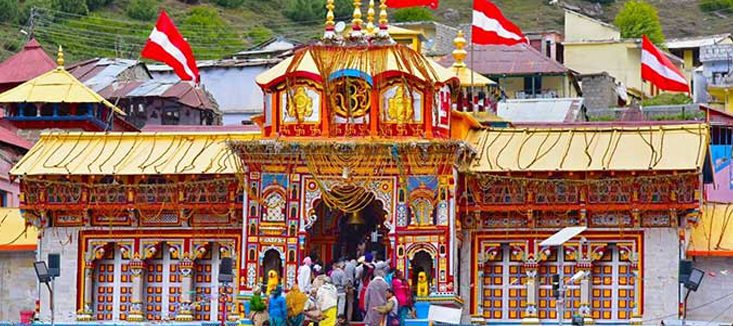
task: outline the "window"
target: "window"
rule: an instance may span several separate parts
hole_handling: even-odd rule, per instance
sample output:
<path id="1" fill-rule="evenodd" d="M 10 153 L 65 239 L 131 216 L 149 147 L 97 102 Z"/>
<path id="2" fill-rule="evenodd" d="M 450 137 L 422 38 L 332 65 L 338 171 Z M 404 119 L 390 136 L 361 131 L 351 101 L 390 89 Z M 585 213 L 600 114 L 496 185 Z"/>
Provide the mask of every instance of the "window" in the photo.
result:
<path id="1" fill-rule="evenodd" d="M 540 94 L 542 89 L 542 77 L 538 75 L 533 75 L 535 76 L 528 76 L 524 77 L 524 90 L 525 94 L 529 95 L 533 95 Z"/>
<path id="2" fill-rule="evenodd" d="M 178 125 L 180 121 L 180 110 L 177 108 L 165 108 L 163 111 L 162 119 L 161 124 L 164 125 Z"/>
<path id="3" fill-rule="evenodd" d="M 0 191 L 0 207 L 8 207 L 9 205 L 9 196 L 8 192 L 1 190 Z"/>

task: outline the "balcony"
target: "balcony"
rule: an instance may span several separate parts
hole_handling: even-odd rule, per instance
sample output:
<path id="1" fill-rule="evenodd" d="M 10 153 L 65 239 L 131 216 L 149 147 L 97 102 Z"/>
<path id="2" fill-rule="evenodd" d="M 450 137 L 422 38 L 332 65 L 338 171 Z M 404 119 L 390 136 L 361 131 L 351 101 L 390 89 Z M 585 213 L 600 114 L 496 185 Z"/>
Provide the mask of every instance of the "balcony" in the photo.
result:
<path id="1" fill-rule="evenodd" d="M 94 104 L 80 104 L 58 103 L 39 104 L 31 103 L 14 104 L 7 108 L 8 115 L 4 118 L 24 128 L 44 128 L 48 127 L 61 128 L 80 128 L 89 131 L 101 131 L 106 130 L 109 126 L 109 121 L 110 110 L 104 107 Z"/>

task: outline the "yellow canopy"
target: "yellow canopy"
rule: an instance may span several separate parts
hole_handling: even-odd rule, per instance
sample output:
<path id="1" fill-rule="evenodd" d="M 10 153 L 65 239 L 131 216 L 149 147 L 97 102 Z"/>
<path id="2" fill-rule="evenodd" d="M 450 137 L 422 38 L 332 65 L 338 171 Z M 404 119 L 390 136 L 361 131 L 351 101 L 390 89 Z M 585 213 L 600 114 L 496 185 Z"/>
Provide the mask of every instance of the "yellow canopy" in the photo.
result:
<path id="1" fill-rule="evenodd" d="M 691 229 L 690 242 L 687 250 L 687 254 L 693 256 L 733 256 L 733 223 L 729 223 L 733 218 L 733 204 L 705 203 L 699 222 Z"/>
<path id="2" fill-rule="evenodd" d="M 451 69 L 454 71 L 455 75 L 460 79 L 462 87 L 469 87 L 473 86 L 478 87 L 483 87 L 491 85 L 496 85 L 496 82 L 476 72 L 464 67 L 452 67 Z M 471 78 L 473 74 L 473 79 Z"/>
<path id="3" fill-rule="evenodd" d="M 342 69 L 367 69 L 379 66 L 383 71 L 362 71 L 369 76 L 373 77 L 384 72 L 396 71 L 415 75 L 419 79 L 424 81 L 431 80 L 441 83 L 445 83 L 457 77 L 456 73 L 432 60 L 427 58 L 413 50 L 409 52 L 411 56 L 408 61 L 411 65 L 424 64 L 428 75 L 424 76 L 417 67 L 406 67 L 404 62 L 400 61 L 400 56 L 405 54 L 397 49 L 403 45 L 394 45 L 387 48 L 388 52 L 378 52 L 381 48 L 364 48 L 356 47 L 352 48 L 348 47 L 339 48 L 340 51 L 353 51 L 346 55 L 338 54 L 344 57 L 344 62 L 340 62 L 335 65 Z M 297 54 L 282 61 L 270 69 L 258 75 L 255 81 L 262 86 L 269 87 L 274 82 L 288 74 L 294 75 L 303 74 L 320 78 L 322 74 L 314 58 L 313 51 L 328 51 L 334 48 L 322 48 L 315 46 L 303 50 L 302 56 Z M 386 59 L 384 66 L 374 63 Z M 298 58 L 297 66 L 291 67 Z M 373 51 L 373 55 L 368 55 L 369 51 Z M 379 58 L 374 57 L 378 55 L 384 56 Z"/>
<path id="4" fill-rule="evenodd" d="M 16 176 L 29 175 L 129 175 L 204 174 L 235 174 L 240 166 L 240 160 L 227 146 L 228 141 L 254 140 L 259 138 L 259 133 L 244 132 L 238 133 L 185 133 L 181 132 L 155 133 L 104 133 L 74 132 L 70 133 L 44 133 L 36 144 L 9 173 Z"/>
<path id="5" fill-rule="evenodd" d="M 22 84 L 1 94 L 0 95 L 0 103 L 101 103 L 112 109 L 118 114 L 124 116 L 124 112 L 95 92 L 87 87 L 81 82 L 60 66 L 55 69 Z"/>
<path id="6" fill-rule="evenodd" d="M 662 170 L 700 170 L 704 163 L 708 141 L 708 126 L 703 124 L 621 127 L 605 126 L 592 126 L 545 128 L 493 128 L 470 131 L 467 139 L 479 152 L 469 168 L 469 172 L 482 173 L 516 171 L 584 171 L 624 170 L 629 171 Z"/>
<path id="7" fill-rule="evenodd" d="M 38 236 L 38 232 L 35 227 L 26 226 L 25 220 L 22 218 L 20 210 L 17 208 L 0 208 L 0 252 L 7 251 L 31 251 L 35 250 Z"/>

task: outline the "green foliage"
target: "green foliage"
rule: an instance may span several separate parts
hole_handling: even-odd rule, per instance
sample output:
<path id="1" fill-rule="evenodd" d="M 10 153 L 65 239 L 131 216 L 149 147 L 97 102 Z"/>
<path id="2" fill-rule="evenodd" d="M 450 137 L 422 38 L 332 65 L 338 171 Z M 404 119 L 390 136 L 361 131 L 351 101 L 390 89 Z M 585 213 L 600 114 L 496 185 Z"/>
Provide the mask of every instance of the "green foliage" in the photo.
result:
<path id="1" fill-rule="evenodd" d="M 611 4 L 615 2 L 615 0 L 586 0 L 586 1 L 594 3 L 599 3 L 604 5 L 609 4 Z"/>
<path id="2" fill-rule="evenodd" d="M 91 11 L 104 7 L 112 3 L 112 0 L 86 0 L 87 8 Z"/>
<path id="3" fill-rule="evenodd" d="M 255 26 L 249 30 L 246 34 L 246 36 L 252 44 L 258 44 L 268 40 L 272 38 L 274 34 L 272 30 L 262 26 Z"/>
<path id="4" fill-rule="evenodd" d="M 226 8 L 237 8 L 244 4 L 246 0 L 214 0 L 214 4 L 215 3 L 220 6 Z"/>
<path id="5" fill-rule="evenodd" d="M 701 10 L 711 12 L 709 11 L 728 10 L 733 10 L 733 0 L 701 0 L 699 3 Z"/>
<path id="6" fill-rule="evenodd" d="M 642 102 L 642 106 L 670 105 L 682 105 L 692 103 L 692 99 L 686 94 L 682 93 L 661 93 L 655 97 L 646 99 Z"/>
<path id="7" fill-rule="evenodd" d="M 639 38 L 643 35 L 647 35 L 654 44 L 661 46 L 664 44 L 665 38 L 656 8 L 650 4 L 643 0 L 631 0 L 626 2 L 621 10 L 617 15 L 614 21 L 615 25 L 620 29 L 622 38 Z"/>
<path id="8" fill-rule="evenodd" d="M 218 59 L 234 53 L 243 49 L 244 43 L 231 26 L 225 21 L 221 17 L 216 9 L 204 6 L 198 6 L 190 9 L 180 25 L 181 32 L 188 40 L 192 46 L 197 59 Z"/>
<path id="9" fill-rule="evenodd" d="M 89 12 L 86 1 L 84 0 L 52 0 L 52 5 L 53 9 L 67 13 L 71 13 L 81 15 L 87 15 Z"/>
<path id="10" fill-rule="evenodd" d="M 397 22 L 404 22 L 427 21 L 434 21 L 433 12 L 426 8 L 422 7 L 412 7 L 410 8 L 405 8 L 397 10 L 393 13 L 392 19 Z"/>
<path id="11" fill-rule="evenodd" d="M 293 21 L 298 22 L 318 23 L 325 20 L 326 12 L 324 1 L 302 0 L 290 0 L 289 4 L 284 12 L 286 17 Z M 335 6 L 334 13 L 336 20 L 346 19 L 350 19 L 353 9 L 353 1 L 347 0 L 336 0 L 334 3 Z"/>
<path id="12" fill-rule="evenodd" d="M 158 0 L 131 0 L 126 9 L 127 16 L 133 19 L 144 21 L 151 21 L 157 16 L 158 12 Z"/>
<path id="13" fill-rule="evenodd" d="M 13 23 L 17 22 L 19 17 L 19 8 L 17 0 L 0 0 L 0 22 L 4 22 Z"/>
<path id="14" fill-rule="evenodd" d="M 31 11 L 33 7 L 40 8 L 52 8 L 52 4 L 51 0 L 27 0 L 23 2 L 20 8 L 20 14 L 19 21 L 21 25 L 26 25 L 30 17 Z"/>

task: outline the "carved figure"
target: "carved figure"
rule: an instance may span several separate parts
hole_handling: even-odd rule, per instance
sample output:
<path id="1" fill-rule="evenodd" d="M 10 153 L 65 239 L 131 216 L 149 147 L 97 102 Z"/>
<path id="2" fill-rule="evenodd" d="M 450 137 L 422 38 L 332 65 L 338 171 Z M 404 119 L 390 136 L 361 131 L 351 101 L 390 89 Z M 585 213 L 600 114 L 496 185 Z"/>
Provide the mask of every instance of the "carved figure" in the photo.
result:
<path id="1" fill-rule="evenodd" d="M 279 285 L 279 278 L 278 273 L 274 270 L 270 270 L 268 273 L 268 277 L 266 290 L 266 294 L 269 296 L 274 289 Z"/>
<path id="2" fill-rule="evenodd" d="M 417 296 L 420 297 L 426 297 L 428 296 L 430 291 L 429 288 L 429 283 L 426 272 L 419 272 L 418 276 L 417 289 Z"/>

